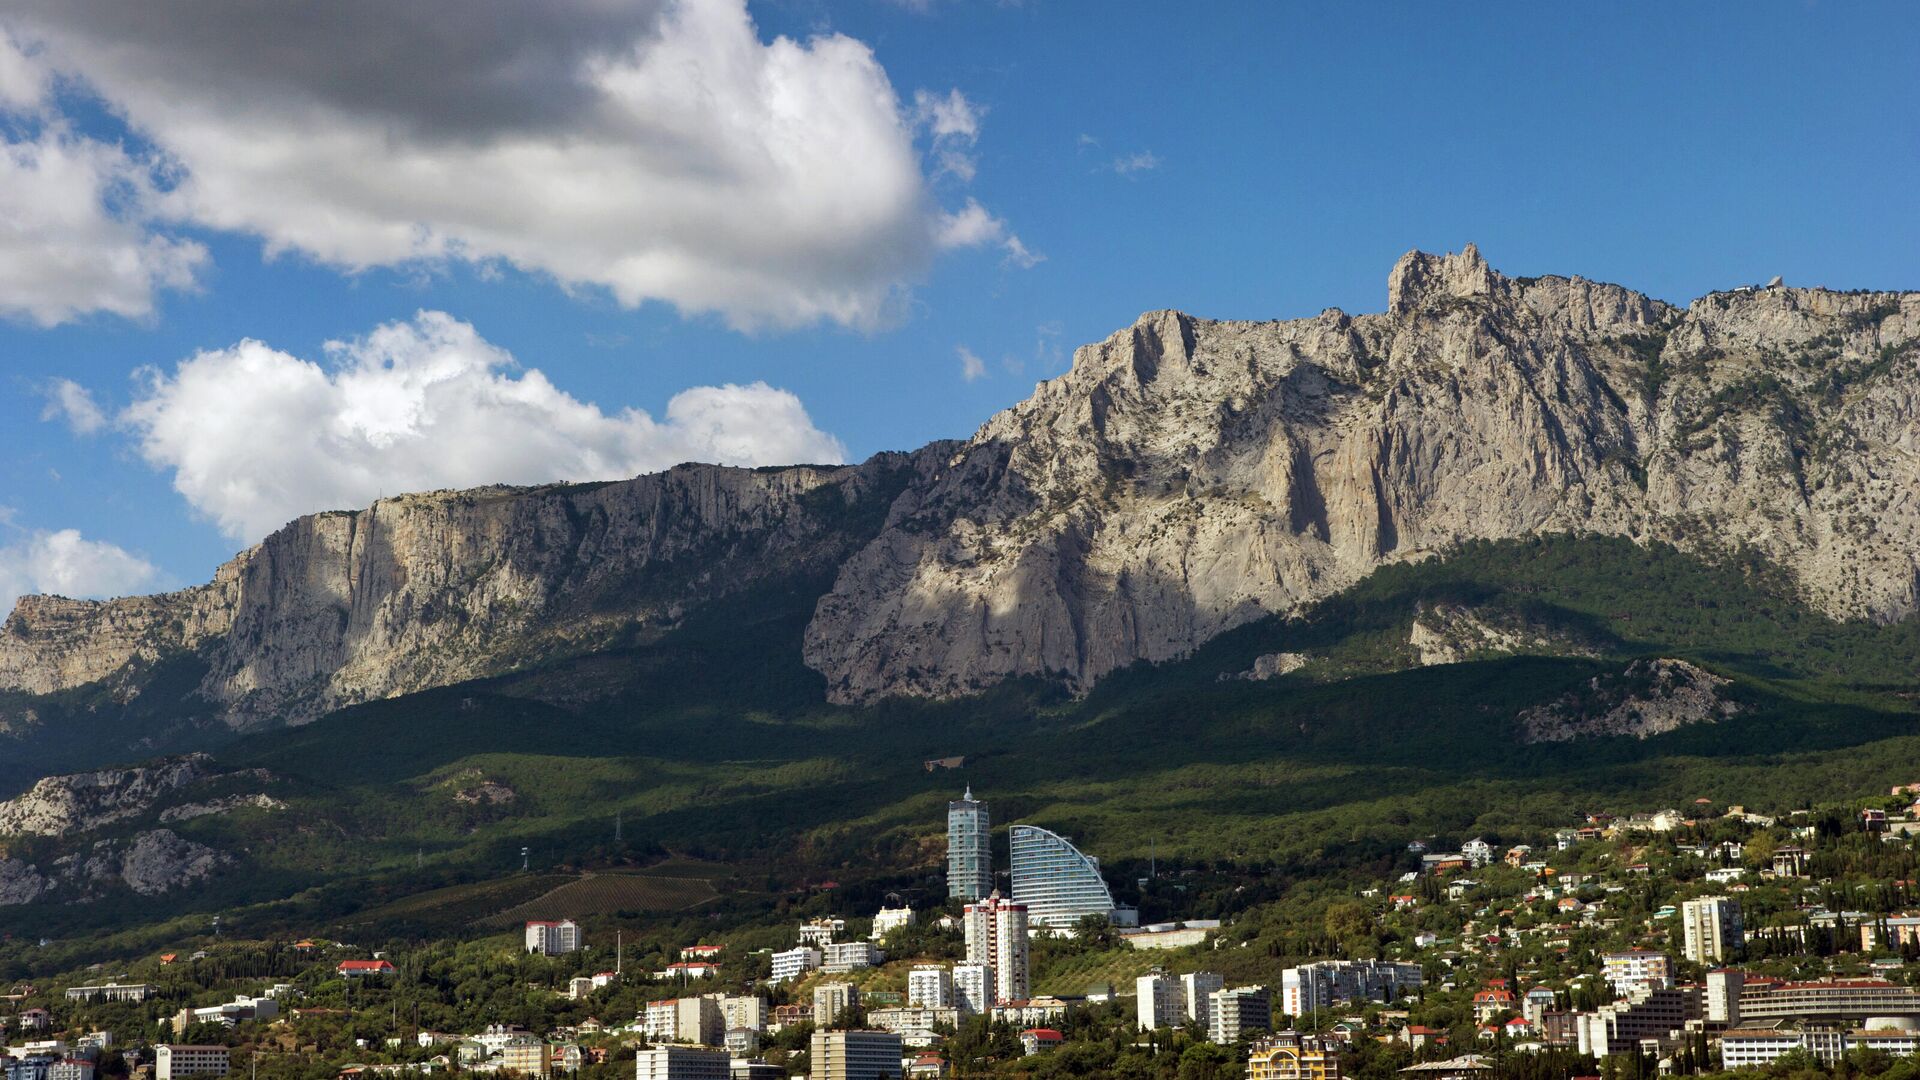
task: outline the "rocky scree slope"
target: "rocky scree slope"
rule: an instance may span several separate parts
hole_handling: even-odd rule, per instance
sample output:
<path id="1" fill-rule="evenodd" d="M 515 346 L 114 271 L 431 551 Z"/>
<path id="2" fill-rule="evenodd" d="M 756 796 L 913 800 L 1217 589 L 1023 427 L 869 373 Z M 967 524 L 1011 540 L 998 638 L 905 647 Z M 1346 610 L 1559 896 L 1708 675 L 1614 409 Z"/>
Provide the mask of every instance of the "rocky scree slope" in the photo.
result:
<path id="1" fill-rule="evenodd" d="M 365 511 L 304 517 L 223 567 L 212 583 L 166 596 L 99 602 L 26 597 L 0 632 L 0 690 L 35 696 L 89 686 L 137 696 L 144 670 L 184 653 L 207 665 L 193 695 L 233 726 L 304 720 L 338 706 L 501 672 L 546 656 L 592 650 L 618 633 L 669 627 L 689 607 L 755 584 L 819 573 L 834 580 L 804 633 L 803 654 L 840 703 L 895 694 L 956 696 L 1017 676 L 1043 676 L 1082 690 L 1118 666 L 1180 657 L 1220 632 L 1266 615 L 1294 613 L 1390 562 L 1431 557 L 1460 541 L 1574 532 L 1663 541 L 1708 556 L 1750 552 L 1790 571 L 1808 601 L 1837 618 L 1903 619 L 1916 608 L 1920 571 L 1920 295 L 1775 288 L 1711 294 L 1681 309 L 1617 286 L 1564 277 L 1507 278 L 1470 247 L 1456 255 L 1407 254 L 1391 271 L 1387 312 L 1274 322 L 1217 322 L 1161 311 L 1076 354 L 1072 370 L 992 419 L 972 438 L 848 467 L 745 470 L 689 466 L 616 484 L 445 492 L 383 500 Z M 31 725 L 31 698 L 0 713 L 0 727 Z"/>

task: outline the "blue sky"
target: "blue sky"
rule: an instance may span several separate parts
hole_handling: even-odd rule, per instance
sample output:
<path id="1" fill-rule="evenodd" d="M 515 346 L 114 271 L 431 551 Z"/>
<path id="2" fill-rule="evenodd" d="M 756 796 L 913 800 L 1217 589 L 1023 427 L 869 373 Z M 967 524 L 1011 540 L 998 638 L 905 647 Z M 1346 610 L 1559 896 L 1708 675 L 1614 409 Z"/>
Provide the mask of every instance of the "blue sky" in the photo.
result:
<path id="1" fill-rule="evenodd" d="M 687 387 L 764 383 L 795 395 L 805 415 L 790 439 L 751 452 L 814 456 L 836 444 L 850 458 L 968 433 L 1141 311 L 1171 307 L 1220 318 L 1282 318 L 1383 308 L 1386 272 L 1402 251 L 1478 244 L 1494 266 L 1512 274 L 1582 273 L 1681 302 L 1710 289 L 1782 274 L 1790 284 L 1920 289 L 1918 9 L 1906 4 L 1642 5 L 1584 11 L 1537 5 L 1084 4 L 793 0 L 749 5 L 758 44 L 834 33 L 871 51 L 904 126 L 910 174 L 874 166 L 862 142 L 807 168 L 804 184 L 859 190 L 864 206 L 902 189 L 925 205 L 869 224 L 877 239 L 771 240 L 715 222 L 712 244 L 746 262 L 794 257 L 779 308 L 655 275 L 639 296 L 619 297 L 615 271 L 562 284 L 553 269 L 578 253 L 541 234 L 540 215 L 574 197 L 560 175 L 512 219 L 534 237 L 499 240 L 530 257 L 390 259 L 375 231 L 345 256 L 323 239 L 327 209 L 244 189 L 270 172 L 247 173 L 185 211 L 172 203 L 260 143 L 242 106 L 260 84 L 214 85 L 200 113 L 185 117 L 165 101 L 164 75 L 103 66 L 118 26 L 79 25 L 35 4 L 9 28 L 20 56 L 50 79 L 16 99 L 0 129 L 16 152 L 52 131 L 124 154 L 143 172 L 131 196 L 107 190 L 90 242 L 200 244 L 183 288 L 149 276 L 116 302 L 145 312 L 14 307 L 1 327 L 0 591 L 109 592 L 200 581 L 284 507 L 356 498 L 388 462 L 398 492 L 410 477 L 466 477 L 455 462 L 424 471 L 371 452 L 353 470 L 307 479 L 299 455 L 327 452 L 282 441 L 271 422 L 194 443 L 223 410 L 259 407 L 233 346 L 254 338 L 283 366 L 395 365 L 481 345 L 425 332 L 392 347 L 367 343 L 374 328 L 441 311 L 519 365 L 494 372 L 511 379 L 536 369 L 555 390 L 610 417 L 629 407 L 658 419 Z M 420 112 L 392 121 L 376 91 L 357 95 L 312 79 L 312 154 L 331 118 L 440 150 L 439 125 L 472 123 L 467 142 L 512 137 L 520 120 Z M 698 439 L 608 454 L 633 432 L 587 417 L 583 450 L 525 435 L 524 469 L 570 475 L 599 462 L 650 462 Z M 812 259 L 847 265 L 872 255 L 882 267 L 855 282 L 888 298 L 854 316 L 790 315 Z M 44 250 L 0 231 L 0 287 L 54 256 L 63 207 L 9 196 Z M 869 101 L 819 54 L 807 134 L 834 138 Z M 642 181 L 628 207 L 617 179 L 589 192 L 640 237 L 652 237 L 649 203 L 672 201 Z M 164 396 L 145 380 L 206 349 L 233 360 L 192 397 L 182 376 Z M 60 378 L 90 392 L 98 423 L 45 413 Z M 973 205 L 990 227 L 964 242 L 920 236 Z M 964 132 L 946 134 L 924 102 L 965 100 Z M 293 477 L 263 509 L 241 503 L 263 474 Z M 102 549 L 46 549 L 62 529 L 129 555 L 131 564 Z M 755 181 L 755 206 L 785 197 L 783 173 Z M 377 207 L 405 225 L 406 192 L 382 191 Z M 420 453 L 469 458 L 474 446 L 444 439 Z M 334 159 L 337 188 L 362 164 Z M 146 426 L 125 410 L 143 398 L 153 411 Z M 394 91 L 411 100 L 430 70 Z M 980 360 L 970 379 L 960 349 Z"/>

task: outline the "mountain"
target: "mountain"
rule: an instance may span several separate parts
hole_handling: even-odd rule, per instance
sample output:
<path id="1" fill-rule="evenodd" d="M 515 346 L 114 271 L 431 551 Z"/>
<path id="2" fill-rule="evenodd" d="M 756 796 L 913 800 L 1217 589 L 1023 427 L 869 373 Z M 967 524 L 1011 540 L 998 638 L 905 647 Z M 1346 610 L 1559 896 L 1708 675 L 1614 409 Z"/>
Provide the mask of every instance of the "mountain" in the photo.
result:
<path id="1" fill-rule="evenodd" d="M 222 567 L 210 583 L 163 596 L 101 601 L 24 597 L 0 631 L 0 731 L 61 761 L 190 747 L 220 731 L 303 723 L 343 707 L 663 641 L 693 618 L 771 587 L 808 594 L 797 654 L 817 676 L 811 692 L 839 704 L 871 703 L 893 695 L 952 698 L 1032 676 L 1083 694 L 1121 667 L 1185 657 L 1225 632 L 1273 616 L 1298 616 L 1386 567 L 1435 559 L 1475 541 L 1594 534 L 1770 568 L 1809 606 L 1835 620 L 1902 621 L 1920 604 L 1920 294 L 1769 287 L 1711 294 L 1681 309 L 1614 285 L 1563 277 L 1511 278 L 1493 271 L 1472 246 L 1457 255 L 1408 254 L 1391 270 L 1386 313 L 1257 323 L 1212 321 L 1161 311 L 1076 354 L 1073 367 L 967 439 L 847 466 L 745 470 L 693 465 L 618 483 L 426 493 L 299 519 Z"/>
<path id="2" fill-rule="evenodd" d="M 171 687 L 191 715 L 197 709 L 236 729 L 305 721 L 337 707 L 511 670 L 556 653 L 583 652 L 675 622 L 685 607 L 724 597 L 768 579 L 834 568 L 876 527 L 916 459 L 887 453 L 855 467 L 752 470 L 690 465 L 624 482 L 433 492 L 380 500 L 367 510 L 316 514 L 298 519 L 221 567 L 210 583 L 169 594 L 98 602 L 39 596 L 22 598 L 0 632 L 0 689 L 15 692 L 0 725 L 27 734 L 40 722 L 40 700 L 96 687 L 121 705 L 154 692 L 160 673 L 188 669 L 191 679 Z"/>
<path id="3" fill-rule="evenodd" d="M 1776 288 L 1709 295 L 1683 311 L 1620 287 L 1566 278 L 1512 279 L 1492 271 L 1472 246 L 1456 256 L 1406 255 L 1391 272 L 1387 313 L 1266 323 L 1214 322 L 1162 311 L 1076 354 L 1072 371 L 993 419 L 937 472 L 896 501 L 886 530 L 848 563 L 807 631 L 807 662 L 826 675 L 835 700 L 971 692 L 1010 675 L 1047 674 L 1082 690 L 1118 666 L 1181 657 L 1222 631 L 1270 613 L 1287 613 L 1350 586 L 1383 563 L 1428 558 L 1464 541 L 1563 533 L 1620 536 L 1714 556 L 1750 551 L 1792 572 L 1807 599 L 1836 618 L 1901 619 L 1915 610 L 1920 564 L 1920 295 Z"/>

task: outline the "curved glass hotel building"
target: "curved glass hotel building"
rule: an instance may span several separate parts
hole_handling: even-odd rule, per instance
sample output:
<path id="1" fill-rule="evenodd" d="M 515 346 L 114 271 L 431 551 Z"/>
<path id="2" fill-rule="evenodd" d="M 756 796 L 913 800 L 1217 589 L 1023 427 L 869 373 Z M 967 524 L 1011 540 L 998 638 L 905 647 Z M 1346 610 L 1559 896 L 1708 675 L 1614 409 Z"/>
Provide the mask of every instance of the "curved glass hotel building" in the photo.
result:
<path id="1" fill-rule="evenodd" d="M 1011 826 L 1010 833 L 1013 901 L 1026 906 L 1030 923 L 1038 927 L 1071 927 L 1087 914 L 1112 919 L 1116 904 L 1100 872 L 1098 860 L 1077 850 L 1068 840 L 1046 829 L 1024 824 Z"/>

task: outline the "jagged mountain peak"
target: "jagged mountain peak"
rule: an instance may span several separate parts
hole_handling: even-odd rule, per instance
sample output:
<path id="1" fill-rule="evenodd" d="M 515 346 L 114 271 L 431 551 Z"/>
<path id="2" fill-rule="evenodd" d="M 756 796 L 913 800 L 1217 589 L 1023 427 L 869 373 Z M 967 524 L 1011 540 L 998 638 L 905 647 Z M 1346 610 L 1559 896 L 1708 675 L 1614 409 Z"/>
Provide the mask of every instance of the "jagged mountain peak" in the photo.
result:
<path id="1" fill-rule="evenodd" d="M 1494 272 L 1475 244 L 1469 242 L 1459 254 L 1447 253 L 1438 256 L 1412 249 L 1398 260 L 1390 272 L 1388 282 L 1388 314 L 1407 314 L 1439 300 L 1493 295 L 1496 282 L 1504 284 L 1508 280 Z"/>

